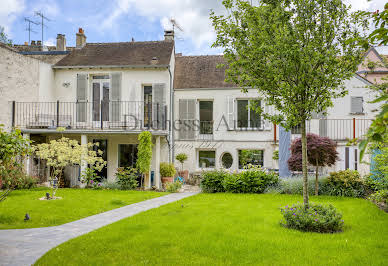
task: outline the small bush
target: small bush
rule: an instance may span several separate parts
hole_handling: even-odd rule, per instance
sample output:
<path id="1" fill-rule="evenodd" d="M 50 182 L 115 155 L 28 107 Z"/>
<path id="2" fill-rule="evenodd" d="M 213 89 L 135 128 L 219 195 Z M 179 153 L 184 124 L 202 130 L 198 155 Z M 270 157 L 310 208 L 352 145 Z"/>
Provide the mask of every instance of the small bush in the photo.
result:
<path id="1" fill-rule="evenodd" d="M 225 192 L 225 190 L 223 184 L 224 179 L 232 175 L 231 174 L 223 170 L 213 170 L 211 171 L 206 171 L 202 173 L 201 180 L 201 187 L 204 192 L 210 193 L 221 192 Z"/>
<path id="2" fill-rule="evenodd" d="M 326 189 L 327 189 L 329 194 L 335 196 L 361 197 L 366 196 L 366 187 L 364 186 L 364 182 L 359 173 L 355 170 L 351 170 L 347 169 L 342 171 L 334 172 L 330 173 L 328 180 Z"/>
<path id="3" fill-rule="evenodd" d="M 290 206 L 286 206 L 280 210 L 283 216 L 283 219 L 280 224 L 288 228 L 295 229 L 302 231 L 328 233 L 338 232 L 342 231 L 344 223 L 342 219 L 342 214 L 337 211 L 332 205 L 325 205 L 310 203 L 309 208 L 306 209 L 303 204 L 297 204 Z"/>
<path id="4" fill-rule="evenodd" d="M 167 192 L 174 193 L 178 192 L 178 190 L 182 187 L 182 183 L 178 181 L 176 182 L 172 182 L 166 183 L 165 188 Z"/>
<path id="5" fill-rule="evenodd" d="M 368 199 L 369 199 L 377 203 L 383 203 L 388 204 L 388 190 L 380 190 L 370 195 Z"/>
<path id="6" fill-rule="evenodd" d="M 297 194 L 302 195 L 303 193 L 303 179 L 300 175 L 295 177 L 283 178 L 280 179 L 278 184 L 274 186 L 272 186 L 266 189 L 265 193 L 289 194 Z M 308 179 L 308 190 L 310 195 L 314 194 L 315 188 L 315 176 L 309 176 Z M 319 177 L 319 195 L 326 195 L 324 184 L 327 179 L 327 177 Z"/>
<path id="7" fill-rule="evenodd" d="M 26 175 L 21 166 L 16 164 L 10 164 L 7 168 L 3 167 L 0 168 L 0 179 L 2 179 L 2 187 L 6 189 L 10 188 L 17 189 L 28 189 L 36 187 L 37 183 L 38 183 L 38 179 L 34 177 Z"/>
<path id="8" fill-rule="evenodd" d="M 102 189 L 118 190 L 121 189 L 120 183 L 119 185 L 117 182 L 114 182 L 105 180 L 101 183 Z"/>
<path id="9" fill-rule="evenodd" d="M 161 177 L 174 177 L 176 173 L 176 170 L 174 164 L 170 163 L 163 162 L 161 163 L 160 164 L 160 173 Z"/>
<path id="10" fill-rule="evenodd" d="M 118 168 L 116 173 L 117 183 L 120 187 L 120 189 L 127 190 L 129 190 L 134 189 L 138 187 L 138 182 L 137 180 L 138 176 L 138 172 L 136 168 L 128 167 L 125 168 L 121 167 L 119 168 Z"/>

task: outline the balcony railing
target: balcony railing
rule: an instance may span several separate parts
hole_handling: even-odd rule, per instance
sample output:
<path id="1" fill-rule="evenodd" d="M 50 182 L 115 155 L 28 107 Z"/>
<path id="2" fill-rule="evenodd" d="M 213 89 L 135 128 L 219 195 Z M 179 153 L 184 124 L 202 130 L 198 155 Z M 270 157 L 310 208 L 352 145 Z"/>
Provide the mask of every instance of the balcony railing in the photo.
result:
<path id="1" fill-rule="evenodd" d="M 64 127 L 67 129 L 92 130 L 131 130 L 135 131 L 144 129 L 149 130 L 167 130 L 167 105 L 159 103 L 148 103 L 132 101 L 112 101 L 90 102 L 58 102 L 12 102 L 12 124 L 16 127 L 28 129 L 54 129 L 58 127 Z"/>

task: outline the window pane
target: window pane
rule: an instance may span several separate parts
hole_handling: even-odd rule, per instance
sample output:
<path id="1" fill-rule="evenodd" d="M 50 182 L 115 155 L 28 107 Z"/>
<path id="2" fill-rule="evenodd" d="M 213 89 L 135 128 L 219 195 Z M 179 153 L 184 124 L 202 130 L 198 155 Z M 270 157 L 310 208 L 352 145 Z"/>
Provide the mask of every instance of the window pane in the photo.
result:
<path id="1" fill-rule="evenodd" d="M 199 151 L 199 167 L 202 168 L 214 168 L 215 166 L 215 151 Z"/>
<path id="2" fill-rule="evenodd" d="M 260 114 L 255 111 L 256 106 L 257 107 L 261 106 L 261 102 L 258 100 L 251 100 L 250 108 L 254 108 L 254 109 L 250 109 L 250 128 L 260 128 L 261 126 L 261 119 Z"/>
<path id="3" fill-rule="evenodd" d="M 200 114 L 199 112 L 200 120 L 200 134 L 212 134 L 213 132 L 213 121 L 212 123 L 213 117 L 213 102 L 211 101 L 200 101 L 199 105 L 200 109 Z"/>
<path id="4" fill-rule="evenodd" d="M 133 144 L 120 144 L 119 147 L 119 167 L 135 167 L 137 159 L 137 145 Z"/>
<path id="5" fill-rule="evenodd" d="M 239 150 L 239 168 L 241 169 L 250 164 L 252 165 L 259 166 L 263 166 L 263 157 L 264 151 L 262 150 Z"/>
<path id="6" fill-rule="evenodd" d="M 223 155 L 221 159 L 222 163 L 222 165 L 223 167 L 227 169 L 228 169 L 232 166 L 233 162 L 233 158 L 231 154 L 230 153 L 226 153 L 224 154 Z"/>
<path id="7" fill-rule="evenodd" d="M 109 79 L 109 75 L 96 75 L 98 76 L 93 76 L 93 79 Z"/>
<path id="8" fill-rule="evenodd" d="M 237 116 L 238 114 L 237 122 L 237 126 L 242 128 L 246 127 L 244 128 L 248 127 L 248 100 L 238 100 L 237 103 Z"/>

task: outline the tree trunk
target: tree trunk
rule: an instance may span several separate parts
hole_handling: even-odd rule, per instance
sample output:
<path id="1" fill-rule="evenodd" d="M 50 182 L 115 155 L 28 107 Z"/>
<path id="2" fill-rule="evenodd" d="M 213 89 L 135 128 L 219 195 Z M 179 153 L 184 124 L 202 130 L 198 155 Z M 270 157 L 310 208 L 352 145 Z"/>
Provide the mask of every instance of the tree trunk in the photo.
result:
<path id="1" fill-rule="evenodd" d="M 316 169 L 316 173 L 315 188 L 315 196 L 318 196 L 318 191 L 319 187 L 318 182 L 318 177 L 319 167 L 317 162 Z"/>
<path id="2" fill-rule="evenodd" d="M 301 137 L 302 143 L 302 162 L 303 182 L 303 196 L 304 204 L 305 208 L 308 208 L 309 201 L 308 188 L 308 182 L 307 155 L 307 146 L 306 127 L 306 123 L 305 119 L 302 123 L 301 127 L 302 131 L 302 139 Z"/>

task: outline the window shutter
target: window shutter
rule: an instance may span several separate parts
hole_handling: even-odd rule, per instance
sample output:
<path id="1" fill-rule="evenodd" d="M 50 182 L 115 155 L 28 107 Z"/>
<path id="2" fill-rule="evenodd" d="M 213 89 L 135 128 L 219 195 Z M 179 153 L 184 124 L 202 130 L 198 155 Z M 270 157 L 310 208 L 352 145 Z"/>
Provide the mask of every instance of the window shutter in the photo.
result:
<path id="1" fill-rule="evenodd" d="M 326 137 L 328 136 L 327 129 L 327 119 L 320 119 L 319 122 L 319 135 L 322 137 Z"/>
<path id="2" fill-rule="evenodd" d="M 121 87 L 122 73 L 118 72 L 114 72 L 116 73 L 111 73 L 111 82 L 110 103 L 111 109 L 110 107 L 111 113 L 111 121 L 115 122 L 120 121 L 120 117 L 121 111 L 120 107 L 121 105 Z"/>
<path id="3" fill-rule="evenodd" d="M 226 118 L 228 125 L 228 130 L 234 130 L 235 128 L 235 101 L 233 97 L 228 96 L 227 99 L 227 118 Z"/>
<path id="4" fill-rule="evenodd" d="M 76 107 L 76 121 L 79 122 L 86 122 L 87 104 L 87 74 L 77 74 L 77 87 L 76 96 L 77 100 Z"/>
<path id="5" fill-rule="evenodd" d="M 179 119 L 181 123 L 181 125 L 179 131 L 179 138 L 183 140 L 193 140 L 195 137 L 194 123 L 195 121 L 195 105 L 196 101 L 193 99 L 180 99 L 179 102 Z"/>
<path id="6" fill-rule="evenodd" d="M 166 115 L 168 115 L 164 113 L 164 106 L 166 102 L 166 84 L 164 83 L 156 83 L 158 84 L 153 84 L 152 88 L 153 102 L 153 114 L 152 112 L 153 118 L 154 126 L 157 126 L 157 128 L 165 128 L 164 126 L 166 122 Z"/>
<path id="7" fill-rule="evenodd" d="M 270 121 L 266 119 L 265 121 L 264 119 L 264 130 L 270 130 L 272 129 L 272 125 L 271 121 Z M 265 102 L 263 102 L 264 106 L 264 112 L 267 114 L 269 114 L 270 110 L 270 106 Z"/>
<path id="8" fill-rule="evenodd" d="M 351 113 L 363 113 L 363 97 L 351 97 Z"/>

